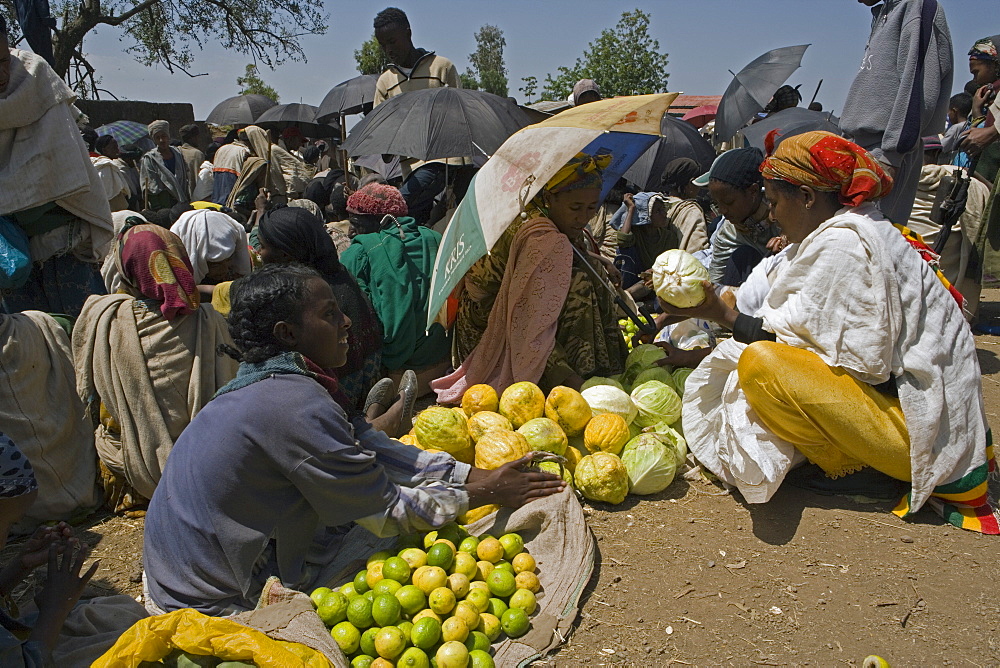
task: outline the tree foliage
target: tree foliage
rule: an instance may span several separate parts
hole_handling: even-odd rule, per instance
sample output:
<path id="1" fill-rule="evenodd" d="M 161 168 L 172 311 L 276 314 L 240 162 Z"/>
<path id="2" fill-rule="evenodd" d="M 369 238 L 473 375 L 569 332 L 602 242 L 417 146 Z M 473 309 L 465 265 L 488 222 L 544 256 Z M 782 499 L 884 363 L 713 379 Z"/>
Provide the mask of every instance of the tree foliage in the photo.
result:
<path id="1" fill-rule="evenodd" d="M 386 54 L 376 39 L 374 33 L 371 37 L 363 43 L 359 49 L 354 51 L 354 57 L 356 61 L 356 66 L 360 74 L 365 75 L 379 75 L 385 71 L 389 63 Z"/>
<path id="2" fill-rule="evenodd" d="M 288 60 L 306 60 L 299 40 L 303 35 L 322 34 L 327 28 L 321 0 L 51 0 L 51 13 L 58 25 L 53 32 L 54 69 L 79 91 L 84 92 L 95 80 L 94 69 L 86 59 L 83 39 L 97 27 L 108 26 L 119 28 L 126 45 L 125 50 L 145 66 L 160 65 L 171 71 L 188 72 L 194 61 L 195 52 L 208 43 L 216 44 L 227 50 L 251 56 L 254 61 L 272 67 Z M 12 0 L 0 0 L 12 17 Z"/>
<path id="3" fill-rule="evenodd" d="M 459 79 L 462 88 L 468 90 L 480 90 L 480 83 L 475 74 L 471 68 L 466 68 L 465 73 L 459 73 Z"/>
<path id="4" fill-rule="evenodd" d="M 523 86 L 518 89 L 525 95 L 525 104 L 530 104 L 538 91 L 538 78 L 533 76 L 522 77 Z"/>
<path id="5" fill-rule="evenodd" d="M 240 95 L 256 94 L 263 95 L 271 99 L 275 102 L 279 102 L 279 97 L 275 89 L 265 83 L 259 74 L 257 66 L 253 64 L 247 64 L 244 75 L 237 77 L 236 82 L 240 88 Z"/>
<path id="6" fill-rule="evenodd" d="M 476 51 L 468 56 L 472 65 L 465 73 L 477 82 L 476 88 L 504 97 L 508 96 L 508 87 L 507 70 L 504 60 L 503 52 L 506 44 L 503 32 L 499 27 L 487 24 L 481 27 L 475 34 L 477 45 Z M 463 76 L 463 85 L 465 85 L 465 76 Z"/>
<path id="7" fill-rule="evenodd" d="M 578 58 L 573 67 L 559 67 L 554 77 L 551 73 L 546 77 L 542 94 L 545 99 L 565 99 L 572 91 L 574 85 L 579 79 L 590 78 L 597 83 L 605 97 L 666 92 L 668 77 L 667 69 L 668 55 L 660 52 L 660 43 L 648 33 L 651 15 L 637 9 L 624 12 L 615 27 L 603 30 L 596 40 L 590 42 L 582 57 Z"/>

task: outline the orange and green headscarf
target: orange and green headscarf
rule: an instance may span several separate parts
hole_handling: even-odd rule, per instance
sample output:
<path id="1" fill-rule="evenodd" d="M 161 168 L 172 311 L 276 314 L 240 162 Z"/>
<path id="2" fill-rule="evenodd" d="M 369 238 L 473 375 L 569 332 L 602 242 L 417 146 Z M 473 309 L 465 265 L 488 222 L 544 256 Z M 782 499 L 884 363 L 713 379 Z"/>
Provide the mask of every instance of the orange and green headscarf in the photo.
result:
<path id="1" fill-rule="evenodd" d="M 611 154 L 600 154 L 593 156 L 580 152 L 561 168 L 556 173 L 545 185 L 544 190 L 554 194 L 575 190 L 591 188 L 601 188 L 603 184 L 603 172 L 610 164 L 612 160 Z"/>
<path id="2" fill-rule="evenodd" d="M 158 302 L 161 313 L 169 321 L 176 316 L 194 313 L 199 308 L 200 300 L 188 255 L 180 238 L 175 234 L 157 225 L 143 224 L 126 228 L 118 237 L 114 249 L 114 260 L 122 279 L 122 290 L 140 299 L 147 299 Z"/>
<path id="3" fill-rule="evenodd" d="M 888 194 L 893 186 L 892 179 L 873 156 L 856 144 L 829 132 L 813 131 L 784 139 L 772 155 L 765 159 L 760 168 L 765 179 L 780 179 L 796 185 L 805 185 L 821 191 L 838 193 L 840 202 L 847 206 L 855 207 L 866 201 L 878 199 Z"/>

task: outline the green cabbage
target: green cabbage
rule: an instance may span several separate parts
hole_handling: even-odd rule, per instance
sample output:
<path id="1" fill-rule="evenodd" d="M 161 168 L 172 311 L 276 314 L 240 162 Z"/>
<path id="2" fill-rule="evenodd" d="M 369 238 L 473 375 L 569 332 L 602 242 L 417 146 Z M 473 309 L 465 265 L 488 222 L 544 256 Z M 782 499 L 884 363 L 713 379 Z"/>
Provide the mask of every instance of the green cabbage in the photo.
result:
<path id="1" fill-rule="evenodd" d="M 666 489 L 673 481 L 677 468 L 677 460 L 674 450 L 664 443 L 654 434 L 644 433 L 631 440 L 624 448 L 621 458 L 628 475 L 630 492 L 639 495 L 652 494 Z"/>
<path id="2" fill-rule="evenodd" d="M 682 434 L 677 431 L 676 427 L 680 427 L 681 423 L 678 421 L 672 426 L 662 422 L 655 425 L 647 432 L 655 435 L 674 450 L 677 460 L 678 468 L 686 461 L 688 450 L 686 441 Z"/>
<path id="3" fill-rule="evenodd" d="M 594 415 L 602 413 L 614 413 L 619 415 L 630 425 L 636 416 L 637 409 L 627 393 L 621 389 L 608 385 L 597 385 L 584 390 L 581 394 L 591 408 Z"/>
<path id="4" fill-rule="evenodd" d="M 709 280 L 709 273 L 702 263 L 691 254 L 679 249 L 673 249 L 662 253 L 655 261 L 652 270 L 652 280 L 655 293 L 665 302 L 679 308 L 689 308 L 701 304 L 705 299 L 705 292 L 702 282 Z"/>
<path id="5" fill-rule="evenodd" d="M 634 422 L 642 427 L 652 426 L 660 422 L 672 424 L 680 418 L 682 405 L 679 395 L 669 386 L 654 379 L 637 386 L 632 390 L 631 399 L 637 411 Z"/>
<path id="6" fill-rule="evenodd" d="M 673 385 L 680 396 L 683 396 L 685 388 L 685 384 L 688 377 L 693 371 L 695 369 L 687 368 L 677 368 L 672 372 L 673 381 Z"/>
<path id="7" fill-rule="evenodd" d="M 633 381 L 633 387 L 637 387 L 642 384 L 651 380 L 655 380 L 663 383 L 669 387 L 676 390 L 673 378 L 669 367 L 654 366 L 640 372 Z"/>
<path id="8" fill-rule="evenodd" d="M 637 365 L 643 369 L 653 366 L 655 362 L 666 357 L 665 351 L 661 348 L 652 344 L 640 344 L 633 349 L 628 355 L 625 363 L 626 369 Z"/>
<path id="9" fill-rule="evenodd" d="M 591 387 L 599 385 L 605 385 L 615 387 L 619 389 L 624 389 L 618 380 L 606 377 L 595 376 L 583 382 L 581 389 L 581 392 L 590 388 Z"/>

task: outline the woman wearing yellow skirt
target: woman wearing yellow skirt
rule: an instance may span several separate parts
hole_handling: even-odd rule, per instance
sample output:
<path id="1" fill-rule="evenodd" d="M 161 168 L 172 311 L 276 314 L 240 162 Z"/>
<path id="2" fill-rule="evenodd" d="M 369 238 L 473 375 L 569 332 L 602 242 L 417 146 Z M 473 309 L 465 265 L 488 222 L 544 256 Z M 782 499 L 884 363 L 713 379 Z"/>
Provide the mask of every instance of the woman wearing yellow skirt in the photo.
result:
<path id="1" fill-rule="evenodd" d="M 770 277 L 770 290 L 757 312 L 745 315 L 723 304 L 710 289 L 704 304 L 687 310 L 663 305 L 665 312 L 713 320 L 732 329 L 734 337 L 721 343 L 687 380 L 682 419 L 692 452 L 706 468 L 739 489 L 749 503 L 766 503 L 792 468 L 808 459 L 832 479 L 870 467 L 912 486 L 894 512 L 905 517 L 927 504 L 956 526 L 991 534 L 1000 533 L 996 512 L 987 499 L 987 477 L 994 465 L 984 410 L 975 344 L 960 307 L 961 298 L 933 266 L 934 257 L 915 235 L 886 221 L 870 202 L 889 192 L 893 183 L 871 156 L 855 144 L 829 133 L 813 132 L 786 139 L 761 167 L 770 215 L 791 243 L 787 259 Z"/>

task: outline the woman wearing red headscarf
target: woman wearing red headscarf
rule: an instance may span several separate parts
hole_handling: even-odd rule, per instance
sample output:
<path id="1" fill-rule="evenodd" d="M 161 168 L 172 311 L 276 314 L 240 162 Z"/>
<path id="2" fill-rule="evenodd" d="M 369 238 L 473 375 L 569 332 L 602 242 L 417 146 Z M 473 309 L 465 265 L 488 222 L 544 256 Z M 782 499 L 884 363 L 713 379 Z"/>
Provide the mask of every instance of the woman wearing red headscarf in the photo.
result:
<path id="1" fill-rule="evenodd" d="M 687 380 L 682 421 L 692 450 L 704 466 L 740 489 L 749 503 L 767 502 L 791 468 L 808 459 L 829 478 L 840 478 L 869 467 L 911 486 L 894 512 L 903 517 L 928 504 L 954 525 L 986 533 L 1000 533 L 995 513 L 986 499 L 986 479 L 992 461 L 974 341 L 962 315 L 958 296 L 928 260 L 935 259 L 917 236 L 886 221 L 871 202 L 889 192 L 893 183 L 867 151 L 831 133 L 813 132 L 786 139 L 761 166 L 770 213 L 791 244 L 786 261 L 769 276 L 770 289 L 756 313 L 739 313 L 719 301 L 710 289 L 705 303 L 684 312 L 728 325 L 735 337 L 722 343 Z"/>
<path id="2" fill-rule="evenodd" d="M 217 352 L 218 343 L 232 343 L 225 321 L 209 304 L 201 305 L 191 263 L 179 237 L 157 225 L 143 224 L 125 228 L 113 244 L 112 254 L 122 284 L 117 294 L 88 297 L 72 335 L 78 392 L 87 406 L 99 407 L 100 419 L 95 435 L 107 503 L 112 510 L 121 511 L 144 504 L 152 495 L 176 438 L 219 388 L 235 376 L 238 364 Z"/>

